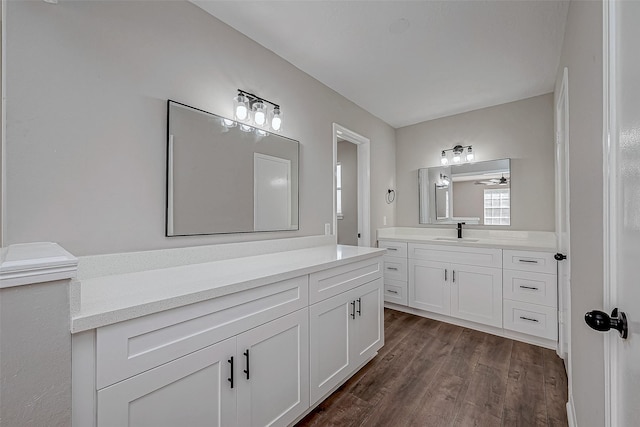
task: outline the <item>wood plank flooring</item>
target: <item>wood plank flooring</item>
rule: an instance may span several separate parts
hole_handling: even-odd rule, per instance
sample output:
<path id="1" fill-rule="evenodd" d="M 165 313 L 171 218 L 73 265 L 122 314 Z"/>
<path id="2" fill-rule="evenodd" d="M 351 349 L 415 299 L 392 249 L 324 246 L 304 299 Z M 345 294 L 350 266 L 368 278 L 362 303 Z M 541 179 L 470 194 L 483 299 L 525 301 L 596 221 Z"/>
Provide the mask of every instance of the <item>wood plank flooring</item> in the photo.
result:
<path id="1" fill-rule="evenodd" d="M 567 399 L 567 381 L 562 360 L 551 350 L 392 310 L 385 308 L 385 345 L 374 359 L 301 421 L 296 426 L 476 426 L 567 426 L 565 403 Z"/>

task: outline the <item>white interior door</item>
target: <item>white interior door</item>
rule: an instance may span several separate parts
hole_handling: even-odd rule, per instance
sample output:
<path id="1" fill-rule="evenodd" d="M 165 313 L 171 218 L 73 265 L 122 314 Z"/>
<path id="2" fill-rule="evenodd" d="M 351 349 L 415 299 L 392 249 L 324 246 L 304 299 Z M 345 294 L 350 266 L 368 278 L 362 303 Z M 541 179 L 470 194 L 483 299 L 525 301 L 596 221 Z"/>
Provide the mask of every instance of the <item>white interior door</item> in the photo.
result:
<path id="1" fill-rule="evenodd" d="M 557 95 L 555 112 L 556 140 L 555 152 L 556 192 L 556 219 L 557 251 L 568 258 L 558 263 L 558 317 L 559 321 L 557 354 L 564 359 L 566 368 L 569 374 L 570 326 L 570 298 L 571 294 L 570 287 L 570 264 L 571 260 L 569 256 L 570 246 L 570 225 L 569 220 L 570 216 L 569 193 L 569 141 L 568 110 L 569 106 L 568 91 L 568 71 L 565 67 L 559 93 Z"/>
<path id="2" fill-rule="evenodd" d="M 605 21 L 605 35 L 608 39 L 608 82 L 609 98 L 608 102 L 610 149 L 606 154 L 607 163 L 605 167 L 609 181 L 605 192 L 609 198 L 608 224 L 605 230 L 605 251 L 608 255 L 605 301 L 609 306 L 607 311 L 615 307 L 626 313 L 629 326 L 629 337 L 625 340 L 621 339 L 615 331 L 609 333 L 606 341 L 608 369 L 605 377 L 607 381 L 607 420 L 610 426 L 636 426 L 640 417 L 640 406 L 637 401 L 640 394 L 640 311 L 640 107 L 640 56 L 637 49 L 637 42 L 640 38 L 640 27 L 636 24 L 640 19 L 640 2 L 612 1 L 605 4 L 608 9 L 608 26 Z"/>
<path id="3" fill-rule="evenodd" d="M 267 230 L 286 230 L 291 229 L 291 164 L 290 160 L 258 153 L 254 153 L 254 227 L 256 231 Z"/>

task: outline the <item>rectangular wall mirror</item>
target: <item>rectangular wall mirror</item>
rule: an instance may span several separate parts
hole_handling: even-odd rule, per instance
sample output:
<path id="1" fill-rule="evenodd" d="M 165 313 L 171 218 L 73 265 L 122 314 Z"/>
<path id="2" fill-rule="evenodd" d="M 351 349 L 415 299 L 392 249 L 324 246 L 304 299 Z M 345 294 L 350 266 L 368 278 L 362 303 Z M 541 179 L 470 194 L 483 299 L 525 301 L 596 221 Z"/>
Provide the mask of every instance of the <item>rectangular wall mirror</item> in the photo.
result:
<path id="1" fill-rule="evenodd" d="M 442 224 L 464 222 L 468 224 L 491 225 L 499 225 L 506 226 L 510 225 L 511 178 L 510 159 L 496 160 L 438 167 L 424 168 L 418 170 L 419 190 L 419 224 Z"/>
<path id="2" fill-rule="evenodd" d="M 168 104 L 167 193 L 166 235 L 171 236 L 292 230 L 298 230 L 298 183 L 299 143 L 291 139 L 169 100 Z"/>

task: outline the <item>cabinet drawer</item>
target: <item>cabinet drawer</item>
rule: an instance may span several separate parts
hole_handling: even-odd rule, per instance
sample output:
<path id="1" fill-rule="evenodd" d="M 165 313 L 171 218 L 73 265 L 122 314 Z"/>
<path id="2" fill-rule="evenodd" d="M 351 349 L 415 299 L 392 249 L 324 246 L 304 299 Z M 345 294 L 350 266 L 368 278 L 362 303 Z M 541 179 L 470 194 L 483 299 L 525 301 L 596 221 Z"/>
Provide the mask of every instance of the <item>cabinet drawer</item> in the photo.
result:
<path id="1" fill-rule="evenodd" d="M 507 330 L 511 330 L 552 340 L 557 340 L 558 335 L 557 312 L 555 308 L 505 299 L 503 303 L 504 314 L 503 319 L 503 327 Z"/>
<path id="2" fill-rule="evenodd" d="M 408 290 L 407 282 L 388 279 L 384 278 L 384 301 L 390 302 L 402 305 L 408 305 L 407 288 Z"/>
<path id="3" fill-rule="evenodd" d="M 397 258 L 384 256 L 383 261 L 384 259 L 384 278 L 387 279 L 403 281 L 407 281 L 407 258 Z"/>
<path id="4" fill-rule="evenodd" d="M 308 305 L 308 275 L 292 279 L 174 309 L 103 327 L 97 329 L 96 338 L 97 376 L 96 381 L 97 389 L 101 389 L 109 385 L 150 369 L 267 322 L 304 307 Z"/>
<path id="5" fill-rule="evenodd" d="M 529 251 L 503 250 L 503 269 L 509 269 L 545 273 L 552 274 L 556 274 L 557 262 L 554 258 L 554 254 L 550 253 Z"/>
<path id="6" fill-rule="evenodd" d="M 382 241 L 378 243 L 379 248 L 387 248 L 387 256 L 403 258 L 407 258 L 407 242 Z"/>
<path id="7" fill-rule="evenodd" d="M 557 308 L 557 276 L 551 274 L 537 273 L 525 271 L 507 270 L 503 270 L 503 298 L 508 299 L 542 305 Z"/>
<path id="8" fill-rule="evenodd" d="M 309 303 L 310 305 L 349 290 L 361 285 L 382 277 L 382 257 L 374 258 L 345 265 L 313 273 L 309 277 Z"/>
<path id="9" fill-rule="evenodd" d="M 408 257 L 412 259 L 461 264 L 476 266 L 502 268 L 502 250 L 490 248 L 479 248 L 439 245 L 431 245 L 425 244 L 409 243 L 408 248 L 409 253 Z"/>

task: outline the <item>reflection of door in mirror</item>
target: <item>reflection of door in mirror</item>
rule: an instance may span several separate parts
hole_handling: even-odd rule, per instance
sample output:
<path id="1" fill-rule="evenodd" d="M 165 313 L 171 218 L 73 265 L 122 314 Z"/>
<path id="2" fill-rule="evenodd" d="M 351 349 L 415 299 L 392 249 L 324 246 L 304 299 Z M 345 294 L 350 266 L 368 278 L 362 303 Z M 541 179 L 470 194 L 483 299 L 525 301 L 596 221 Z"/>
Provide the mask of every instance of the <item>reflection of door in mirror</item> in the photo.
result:
<path id="1" fill-rule="evenodd" d="M 441 220 L 446 219 L 450 217 L 449 212 L 449 186 L 442 184 L 435 184 L 435 194 L 436 216 L 436 220 Z"/>
<path id="2" fill-rule="evenodd" d="M 291 228 L 291 164 L 290 160 L 258 153 L 254 153 L 254 229 L 258 231 Z"/>

